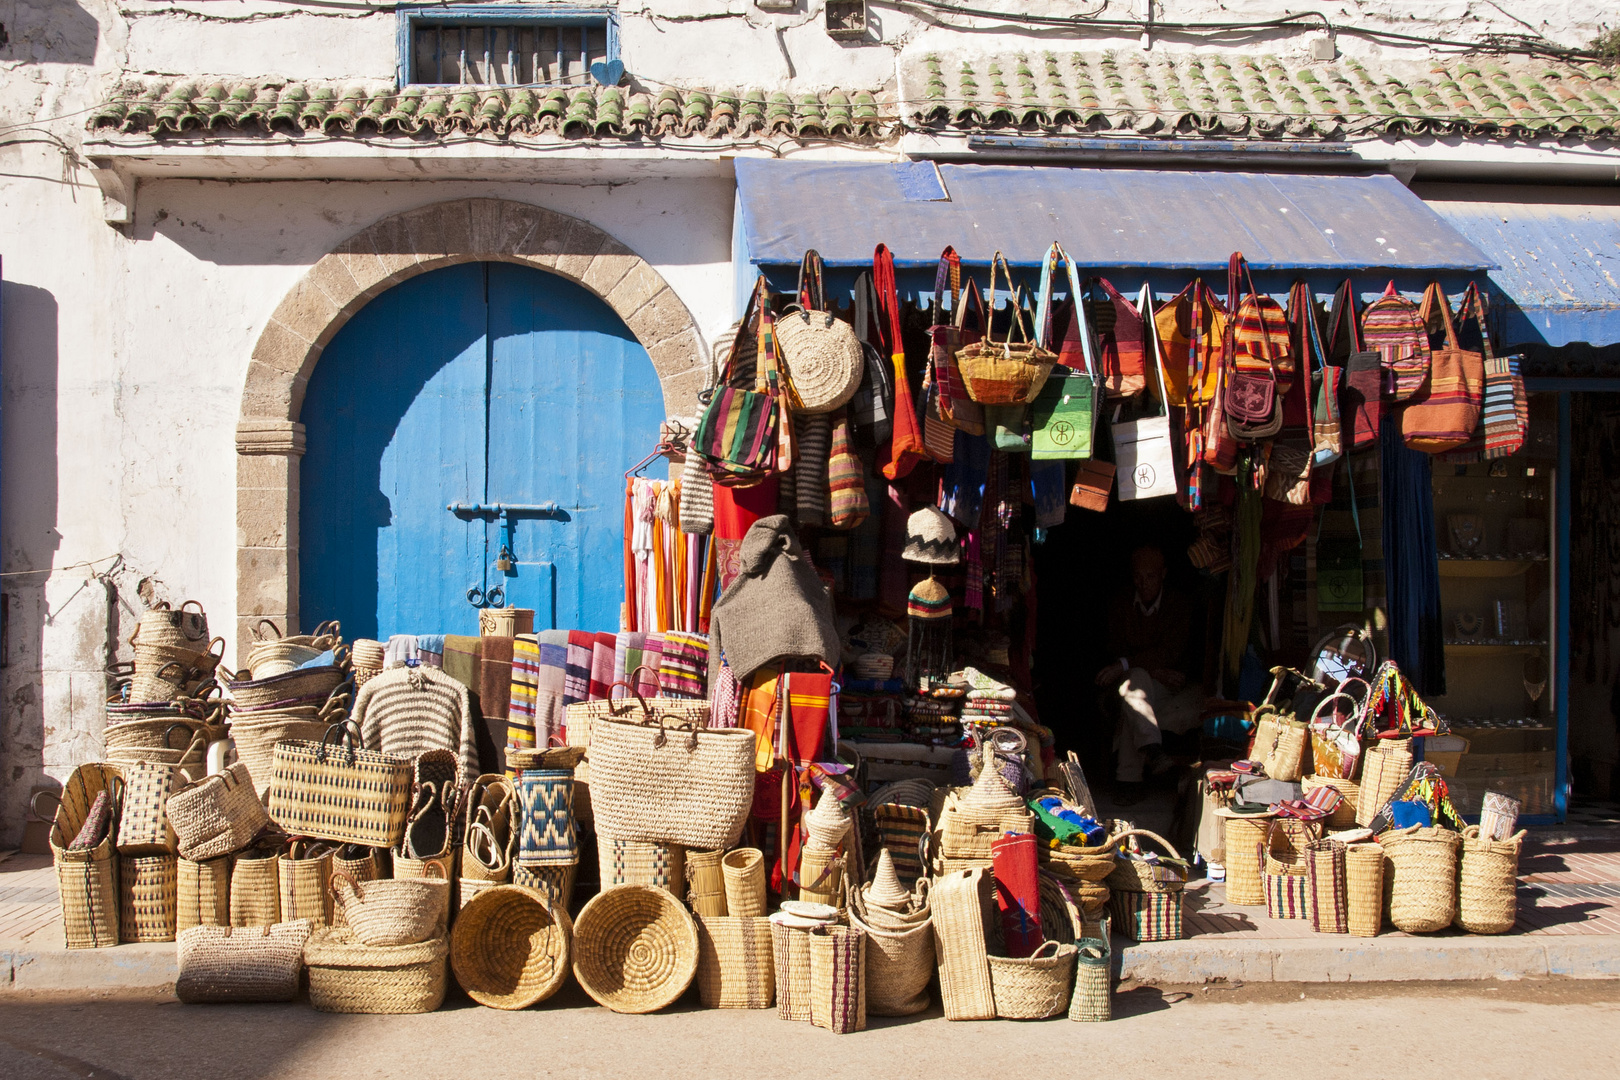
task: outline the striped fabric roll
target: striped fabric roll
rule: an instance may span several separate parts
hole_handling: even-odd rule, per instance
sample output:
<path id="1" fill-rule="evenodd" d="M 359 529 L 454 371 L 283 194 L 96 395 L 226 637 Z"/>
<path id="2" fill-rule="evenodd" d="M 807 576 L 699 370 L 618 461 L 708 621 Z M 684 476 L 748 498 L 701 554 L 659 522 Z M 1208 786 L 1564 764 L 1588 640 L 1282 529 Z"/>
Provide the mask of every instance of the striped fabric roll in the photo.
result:
<path id="1" fill-rule="evenodd" d="M 540 646 L 534 637 L 520 635 L 514 640 L 509 713 L 507 723 L 507 749 L 533 750 L 536 745 L 536 729 L 535 716 L 540 664 Z"/>
<path id="2" fill-rule="evenodd" d="M 564 705 L 572 704 L 589 700 L 590 677 L 595 638 L 594 634 L 581 631 L 568 631 L 564 689 Z"/>
<path id="3" fill-rule="evenodd" d="M 827 524 L 828 502 L 828 473 L 832 423 L 830 415 L 795 413 L 793 419 L 797 444 L 794 464 L 797 520 L 800 525 L 821 526 Z"/>
<path id="4" fill-rule="evenodd" d="M 659 670 L 660 693 L 670 696 L 693 699 L 705 696 L 709 646 L 708 637 L 702 634 L 675 631 L 663 634 L 663 649 Z"/>

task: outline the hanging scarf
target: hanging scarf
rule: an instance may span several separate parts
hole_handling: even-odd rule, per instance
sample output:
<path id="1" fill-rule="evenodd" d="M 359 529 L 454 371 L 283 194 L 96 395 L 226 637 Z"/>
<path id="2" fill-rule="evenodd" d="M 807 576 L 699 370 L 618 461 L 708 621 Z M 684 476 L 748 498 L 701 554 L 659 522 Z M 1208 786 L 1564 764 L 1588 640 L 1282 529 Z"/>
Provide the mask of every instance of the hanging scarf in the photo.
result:
<path id="1" fill-rule="evenodd" d="M 1397 415 L 1385 415 L 1381 420 L 1380 441 L 1382 536 L 1388 604 L 1390 658 L 1398 663 L 1419 693 L 1432 698 L 1446 693 L 1446 671 L 1434 518 L 1430 454 L 1406 448 Z"/>

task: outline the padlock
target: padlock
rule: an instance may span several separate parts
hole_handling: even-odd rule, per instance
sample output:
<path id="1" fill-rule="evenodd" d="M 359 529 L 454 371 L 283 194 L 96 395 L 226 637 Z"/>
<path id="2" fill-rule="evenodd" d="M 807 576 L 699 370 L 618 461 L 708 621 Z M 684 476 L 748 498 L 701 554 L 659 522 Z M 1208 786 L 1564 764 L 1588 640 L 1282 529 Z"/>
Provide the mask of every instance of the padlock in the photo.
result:
<path id="1" fill-rule="evenodd" d="M 503 573 L 509 573 L 514 569 L 515 561 L 511 551 L 509 547 L 503 544 L 500 550 L 496 563 L 496 569 Z"/>

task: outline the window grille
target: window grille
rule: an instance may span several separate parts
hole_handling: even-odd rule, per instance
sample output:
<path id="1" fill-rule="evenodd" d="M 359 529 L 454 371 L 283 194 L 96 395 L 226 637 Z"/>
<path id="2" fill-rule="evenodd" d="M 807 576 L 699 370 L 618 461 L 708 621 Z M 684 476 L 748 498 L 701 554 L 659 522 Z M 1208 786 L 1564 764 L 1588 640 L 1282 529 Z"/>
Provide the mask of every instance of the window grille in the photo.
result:
<path id="1" fill-rule="evenodd" d="M 615 23 L 609 12 L 584 10 L 516 11 L 509 7 L 437 8 L 401 13 L 401 84 L 497 86 L 553 85 L 584 85 L 590 81 L 592 64 L 617 59 L 618 47 Z"/>

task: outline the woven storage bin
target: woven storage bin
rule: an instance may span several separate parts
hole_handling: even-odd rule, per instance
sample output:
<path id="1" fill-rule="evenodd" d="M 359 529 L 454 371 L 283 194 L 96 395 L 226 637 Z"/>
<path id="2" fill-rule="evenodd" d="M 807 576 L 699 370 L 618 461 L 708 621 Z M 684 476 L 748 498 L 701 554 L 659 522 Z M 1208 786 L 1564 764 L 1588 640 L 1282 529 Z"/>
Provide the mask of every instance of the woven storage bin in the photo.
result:
<path id="1" fill-rule="evenodd" d="M 327 721 L 278 714 L 250 720 L 233 717 L 229 727 L 231 739 L 236 748 L 239 761 L 248 769 L 260 799 L 268 804 L 273 775 L 273 756 L 276 743 L 286 741 L 319 741 L 331 726 Z"/>
<path id="2" fill-rule="evenodd" d="M 485 1006 L 510 1010 L 526 1008 L 552 996 L 563 983 L 569 971 L 574 927 L 565 908 L 535 890 L 514 885 L 493 887 L 480 893 L 460 913 L 451 941 L 451 958 L 457 981 L 473 1000 Z"/>
<path id="3" fill-rule="evenodd" d="M 991 856 L 991 844 L 1007 832 L 1032 832 L 1034 819 L 1029 813 L 1014 809 L 978 812 L 959 803 L 956 807 L 948 806 L 942 811 L 938 833 L 940 842 L 939 854 L 942 859 L 962 859 L 989 860 Z"/>
<path id="4" fill-rule="evenodd" d="M 1385 853 L 1382 845 L 1374 842 L 1347 845 L 1345 868 L 1346 879 L 1347 927 L 1351 936 L 1376 937 L 1381 932 L 1384 912 L 1384 897 Z"/>
<path id="5" fill-rule="evenodd" d="M 986 943 L 992 903 L 989 873 L 981 868 L 952 873 L 935 881 L 931 895 L 932 922 L 944 1013 L 947 1020 L 978 1020 L 995 1018 L 995 1006 L 990 980 Z"/>
<path id="6" fill-rule="evenodd" d="M 327 742 L 285 741 L 276 744 L 273 753 L 273 777 L 269 803 L 271 815 L 288 833 L 391 849 L 403 838 L 412 781 L 411 762 L 374 751 L 334 746 Z"/>
<path id="7" fill-rule="evenodd" d="M 725 853 L 720 851 L 702 851 L 690 850 L 685 853 L 685 870 L 688 888 L 688 899 L 695 915 L 711 918 L 726 917 L 728 913 L 725 891 L 725 879 L 721 861 Z"/>
<path id="8" fill-rule="evenodd" d="M 1301 781 L 1303 793 L 1307 795 L 1318 787 L 1331 787 L 1341 794 L 1341 801 L 1322 823 L 1328 829 L 1336 831 L 1351 829 L 1356 826 L 1356 820 L 1359 786 L 1353 781 L 1329 777 L 1307 776 Z"/>
<path id="9" fill-rule="evenodd" d="M 181 769 L 187 774 L 187 779 L 202 776 L 207 743 L 224 738 L 225 729 L 188 716 L 166 715 L 156 720 L 134 720 L 112 723 L 104 730 L 105 758 L 109 764 L 125 767 L 144 762 L 167 765 Z"/>
<path id="10" fill-rule="evenodd" d="M 844 866 L 843 858 L 830 851 L 806 847 L 801 852 L 799 900 L 824 904 L 836 908 L 842 906 Z"/>
<path id="11" fill-rule="evenodd" d="M 143 761 L 122 768 L 125 786 L 118 824 L 118 852 L 126 856 L 146 856 L 172 854 L 177 850 L 178 840 L 168 819 L 165 807 L 169 797 L 177 787 L 186 782 L 172 765 Z"/>
<path id="12" fill-rule="evenodd" d="M 778 1015 L 780 1019 L 802 1022 L 811 1020 L 810 1001 L 809 932 L 817 924 L 779 911 L 767 920 L 771 927 L 774 977 Z"/>
<path id="13" fill-rule="evenodd" d="M 866 981 L 866 936 L 860 928 L 826 925 L 809 931 L 810 1007 L 812 1025 L 842 1034 L 866 1030 L 867 1022 Z"/>
<path id="14" fill-rule="evenodd" d="M 1078 950 L 1074 944 L 1047 941 L 1029 958 L 1012 958 L 994 955 L 987 956 L 996 1017 L 1003 1019 L 1042 1019 L 1063 1014 L 1069 1009 Z"/>
<path id="15" fill-rule="evenodd" d="M 282 922 L 308 918 L 316 930 L 330 925 L 332 920 L 332 904 L 331 885 L 334 851 L 330 846 L 312 844 L 307 841 L 293 841 L 288 850 L 279 860 L 278 871 L 279 900 Z"/>
<path id="16" fill-rule="evenodd" d="M 241 857 L 234 861 L 231 874 L 229 911 L 230 925 L 236 927 L 269 926 L 280 922 L 279 854 L 271 854 L 265 857 Z"/>
<path id="17" fill-rule="evenodd" d="M 1470 826 L 1463 834 L 1460 857 L 1459 888 L 1456 924 L 1468 932 L 1478 934 L 1502 934 L 1512 929 L 1516 921 L 1517 907 L 1517 875 L 1519 858 L 1525 833 L 1521 831 L 1506 841 L 1488 841 L 1480 838 L 1480 826 Z"/>
<path id="18" fill-rule="evenodd" d="M 679 723 L 702 727 L 708 727 L 712 714 L 712 706 L 708 700 L 657 696 L 649 698 L 627 696 L 594 701 L 573 703 L 567 706 L 565 716 L 565 741 L 569 747 L 590 747 L 593 727 L 599 721 L 615 719 L 636 722 L 650 715 L 667 717 L 671 724 Z"/>
<path id="19" fill-rule="evenodd" d="M 178 934 L 178 972 L 175 994 L 184 1003 L 239 1003 L 289 1001 L 298 996 L 304 948 L 313 930 L 305 920 L 263 927 L 241 928 L 205 926 L 192 927 Z"/>
<path id="20" fill-rule="evenodd" d="M 1143 893 L 1116 889 L 1110 897 L 1110 910 L 1120 931 L 1136 942 L 1178 940 L 1183 936 L 1182 895 L 1178 893 Z"/>
<path id="21" fill-rule="evenodd" d="M 445 923 L 450 887 L 447 881 L 429 874 L 415 879 L 385 879 L 358 883 L 346 874 L 332 874 L 329 895 L 342 910 L 351 936 L 359 944 L 374 947 L 414 944 L 432 938 Z"/>
<path id="22" fill-rule="evenodd" d="M 754 799 L 756 736 L 746 728 L 678 730 L 663 726 L 672 719 L 661 711 L 651 723 L 639 723 L 608 720 L 594 724 L 590 752 L 591 806 L 597 833 L 614 838 L 664 842 L 708 850 L 725 849 L 738 841 Z"/>
<path id="23" fill-rule="evenodd" d="M 177 912 L 176 930 L 179 934 L 195 926 L 230 926 L 229 888 L 231 860 L 227 857 L 217 859 L 201 862 L 181 858 L 177 860 Z"/>
<path id="24" fill-rule="evenodd" d="M 697 915 L 695 919 L 698 933 L 698 962 L 696 975 L 701 1003 L 707 1008 L 765 1009 L 775 1005 L 775 971 L 770 921 L 764 918 Z"/>
<path id="25" fill-rule="evenodd" d="M 119 928 L 118 862 L 115 849 L 122 780 L 116 766 L 89 763 L 78 766 L 64 784 L 48 840 L 53 857 L 67 948 L 92 948 L 118 945 Z M 72 849 L 71 845 L 84 826 L 98 795 L 104 792 L 110 797 L 107 835 L 90 849 Z"/>
<path id="26" fill-rule="evenodd" d="M 347 681 L 348 673 L 342 666 L 334 664 L 293 670 L 261 679 L 227 681 L 225 685 L 233 705 L 247 708 L 269 706 L 288 701 L 328 696 Z"/>
<path id="27" fill-rule="evenodd" d="M 1265 897 L 1262 879 L 1266 834 L 1272 819 L 1268 814 L 1259 816 L 1224 814 L 1224 825 L 1226 860 L 1226 898 L 1233 905 L 1252 906 L 1264 904 Z"/>
<path id="28" fill-rule="evenodd" d="M 121 943 L 171 942 L 175 940 L 177 920 L 177 857 L 172 855 L 121 857 L 119 869 L 119 939 Z"/>
<path id="29" fill-rule="evenodd" d="M 1105 880 L 1113 870 L 1116 862 L 1117 847 L 1112 842 L 1098 847 L 1080 847 L 1064 845 L 1055 848 L 1039 844 L 1037 852 L 1042 867 L 1052 873 L 1074 881 L 1100 882 Z"/>
<path id="30" fill-rule="evenodd" d="M 419 943 L 381 948 L 369 948 L 354 941 L 346 929 L 315 930 L 304 948 L 304 960 L 308 970 L 309 1003 L 319 1011 L 338 1013 L 414 1014 L 435 1011 L 445 996 L 447 943 L 443 937 Z"/>
<path id="31" fill-rule="evenodd" d="M 684 849 L 677 845 L 653 842 L 612 840 L 599 836 L 597 844 L 601 881 L 603 889 L 623 884 L 648 885 L 665 889 L 678 896 L 685 892 Z"/>
<path id="32" fill-rule="evenodd" d="M 1068 1013 L 1069 1020 L 1084 1022 L 1105 1022 L 1111 1020 L 1112 982 L 1110 944 L 1103 938 L 1083 938 L 1077 942 L 1075 982 Z"/>
<path id="33" fill-rule="evenodd" d="M 1321 933 L 1348 933 L 1348 903 L 1346 879 L 1346 847 L 1340 840 L 1320 839 L 1309 843 L 1307 851 L 1309 886 L 1308 907 L 1314 931 Z"/>
<path id="34" fill-rule="evenodd" d="M 270 823 L 263 804 L 259 799 L 247 768 L 239 762 L 219 774 L 210 776 L 186 786 L 171 797 L 167 805 L 168 816 L 179 840 L 179 853 L 187 858 L 200 861 L 234 853 L 246 847 Z"/>
<path id="35" fill-rule="evenodd" d="M 721 860 L 727 911 L 729 915 L 739 917 L 763 917 L 766 913 L 766 885 L 763 852 L 753 848 L 741 848 L 726 853 Z"/>
<path id="36" fill-rule="evenodd" d="M 1412 769 L 1412 739 L 1404 738 L 1379 741 L 1365 751 L 1362 757 L 1362 771 L 1357 794 L 1356 823 L 1363 827 L 1368 826 L 1406 780 Z"/>
<path id="37" fill-rule="evenodd" d="M 931 915 L 903 930 L 881 929 L 868 923 L 852 902 L 849 918 L 850 924 L 866 932 L 866 996 L 868 1013 L 879 1016 L 909 1016 L 926 1010 L 930 1002 L 928 985 L 935 968 L 934 936 Z"/>
<path id="38" fill-rule="evenodd" d="M 594 1000 L 618 1013 L 646 1013 L 656 1011 L 674 1002 L 692 982 L 696 972 L 698 954 L 697 929 L 691 916 L 673 894 L 655 886 L 621 885 L 608 888 L 587 903 L 575 922 L 574 974 L 579 983 Z"/>
<path id="39" fill-rule="evenodd" d="M 1414 828 L 1383 836 L 1381 841 L 1386 857 L 1384 888 L 1386 905 L 1391 923 L 1399 930 L 1409 933 L 1436 932 L 1450 926 L 1457 914 L 1457 854 L 1461 839 L 1457 833 L 1438 827 Z"/>
<path id="40" fill-rule="evenodd" d="M 1267 830 L 1266 850 L 1264 872 L 1273 875 L 1306 873 L 1308 846 L 1322 835 L 1319 825 L 1292 818 L 1279 817 L 1274 819 Z"/>
<path id="41" fill-rule="evenodd" d="M 458 850 L 453 848 L 447 853 L 425 859 L 415 859 L 403 856 L 396 851 L 391 856 L 393 878 L 397 880 L 419 880 L 424 879 L 454 883 L 459 880 L 456 870 Z M 452 913 L 459 910 L 452 884 L 448 902 L 433 937 L 445 937 Z"/>
<path id="42" fill-rule="evenodd" d="M 1298 872 L 1272 873 L 1268 871 L 1263 876 L 1267 913 L 1271 919 L 1291 919 L 1308 920 L 1310 916 L 1309 908 L 1310 892 L 1308 873 Z"/>
<path id="43" fill-rule="evenodd" d="M 578 866 L 548 866 L 534 867 L 514 866 L 512 870 L 512 884 L 528 888 L 541 894 L 554 904 L 565 909 L 569 906 L 576 883 Z M 478 891 L 485 891 L 486 887 L 480 887 Z"/>

